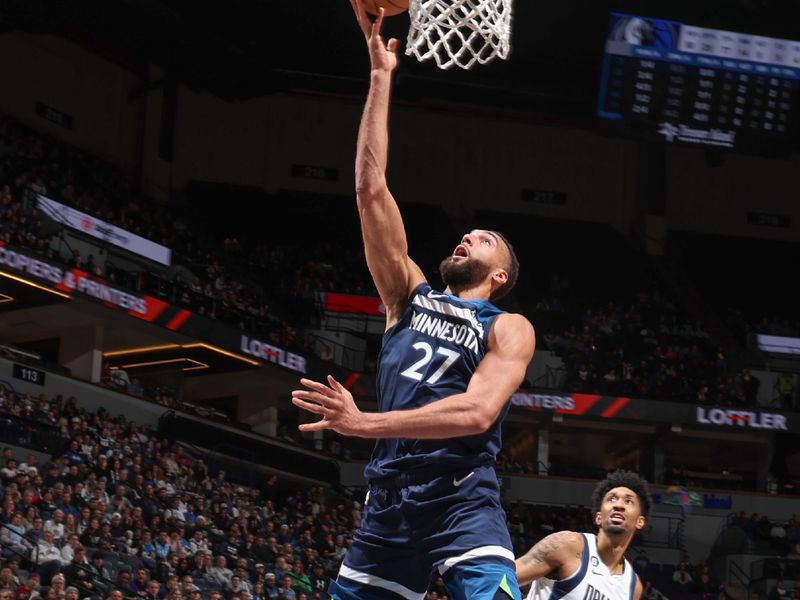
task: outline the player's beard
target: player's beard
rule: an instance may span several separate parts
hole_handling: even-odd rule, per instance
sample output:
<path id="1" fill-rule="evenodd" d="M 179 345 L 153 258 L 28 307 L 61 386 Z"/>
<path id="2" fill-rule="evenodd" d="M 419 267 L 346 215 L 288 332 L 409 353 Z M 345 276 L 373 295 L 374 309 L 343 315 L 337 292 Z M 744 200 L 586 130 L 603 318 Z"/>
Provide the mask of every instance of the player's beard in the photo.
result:
<path id="1" fill-rule="evenodd" d="M 618 525 L 610 524 L 610 523 L 606 525 L 605 530 L 606 533 L 613 536 L 618 536 L 627 533 L 627 530 L 623 527 Z"/>
<path id="2" fill-rule="evenodd" d="M 440 264 L 440 274 L 443 281 L 449 288 L 453 289 L 470 287 L 483 281 L 487 278 L 491 271 L 491 266 L 473 258 L 457 259 L 452 256 L 448 256 Z"/>

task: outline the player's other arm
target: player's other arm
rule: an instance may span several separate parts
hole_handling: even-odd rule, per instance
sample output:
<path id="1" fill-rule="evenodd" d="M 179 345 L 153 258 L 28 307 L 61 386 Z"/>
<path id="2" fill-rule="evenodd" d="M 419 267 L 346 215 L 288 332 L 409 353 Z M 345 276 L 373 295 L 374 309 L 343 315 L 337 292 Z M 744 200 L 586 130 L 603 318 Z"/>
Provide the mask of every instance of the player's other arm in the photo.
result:
<path id="1" fill-rule="evenodd" d="M 490 332 L 489 349 L 473 375 L 465 392 L 443 398 L 416 409 L 396 410 L 380 413 L 362 413 L 356 406 L 350 393 L 332 378 L 328 378 L 329 387 L 306 379 L 300 381 L 308 390 L 293 391 L 293 403 L 298 407 L 322 416 L 322 421 L 299 426 L 302 431 L 331 429 L 345 435 L 377 439 L 388 438 L 441 439 L 480 434 L 487 430 L 498 418 L 504 406 L 523 380 L 535 347 L 535 335 L 533 327 L 521 314 L 503 314 L 497 318 Z"/>
<path id="2" fill-rule="evenodd" d="M 643 593 L 643 588 L 641 580 L 638 576 L 634 574 L 637 580 L 634 596 L 634 600 L 641 600 Z"/>
<path id="3" fill-rule="evenodd" d="M 397 68 L 397 39 L 392 39 L 385 45 L 381 35 L 383 12 L 374 22 L 370 22 L 359 0 L 351 0 L 357 19 L 366 38 L 371 60 L 370 88 L 359 128 L 355 166 L 356 194 L 367 263 L 380 295 L 387 309 L 387 328 L 394 324 L 399 317 L 412 290 L 425 280 L 420 268 L 409 258 L 406 234 L 399 209 L 387 186 L 386 175 L 388 156 L 388 121 L 393 71 Z"/>
<path id="4" fill-rule="evenodd" d="M 558 579 L 562 578 L 565 565 L 580 559 L 583 548 L 583 539 L 580 534 L 569 531 L 560 531 L 552 534 L 544 538 L 535 545 L 524 555 L 516 559 L 516 574 L 520 586 L 524 586 L 539 578 L 546 577 L 553 579 Z"/>
<path id="5" fill-rule="evenodd" d="M 371 436 L 386 438 L 401 437 L 441 439 L 479 434 L 487 430 L 498 418 L 505 405 L 524 379 L 527 368 L 535 350 L 535 334 L 532 326 L 524 316 L 517 314 L 503 314 L 498 317 L 490 331 L 488 351 L 472 376 L 465 392 L 444 398 L 416 409 L 391 411 L 382 413 L 367 413 L 364 425 Z"/>

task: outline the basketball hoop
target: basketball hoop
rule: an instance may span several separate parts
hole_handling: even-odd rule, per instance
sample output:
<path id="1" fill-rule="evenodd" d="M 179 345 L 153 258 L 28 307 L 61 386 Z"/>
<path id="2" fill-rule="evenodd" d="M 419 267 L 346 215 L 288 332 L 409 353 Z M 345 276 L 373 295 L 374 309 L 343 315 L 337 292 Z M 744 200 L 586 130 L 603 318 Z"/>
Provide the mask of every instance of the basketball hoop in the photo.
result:
<path id="1" fill-rule="evenodd" d="M 475 63 L 484 64 L 498 57 L 506 59 L 510 51 L 510 42 L 513 0 L 411 0 L 409 10 L 411 23 L 405 54 L 415 56 L 420 62 L 433 58 L 440 69 L 448 69 L 454 65 L 469 70 Z"/>

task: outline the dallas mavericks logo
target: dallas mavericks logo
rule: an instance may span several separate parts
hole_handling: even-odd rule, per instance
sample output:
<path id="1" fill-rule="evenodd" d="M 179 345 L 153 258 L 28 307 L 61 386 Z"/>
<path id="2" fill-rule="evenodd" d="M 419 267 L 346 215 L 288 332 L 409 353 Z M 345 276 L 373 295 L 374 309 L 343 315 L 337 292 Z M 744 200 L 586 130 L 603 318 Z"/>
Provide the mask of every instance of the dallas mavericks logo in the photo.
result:
<path id="1" fill-rule="evenodd" d="M 598 590 L 595 589 L 592 585 L 588 585 L 584 596 L 582 600 L 608 600 L 608 597 Z"/>
<path id="2" fill-rule="evenodd" d="M 624 25 L 623 35 L 626 42 L 637 45 L 652 45 L 654 40 L 654 28 L 652 22 L 639 18 L 632 18 Z"/>

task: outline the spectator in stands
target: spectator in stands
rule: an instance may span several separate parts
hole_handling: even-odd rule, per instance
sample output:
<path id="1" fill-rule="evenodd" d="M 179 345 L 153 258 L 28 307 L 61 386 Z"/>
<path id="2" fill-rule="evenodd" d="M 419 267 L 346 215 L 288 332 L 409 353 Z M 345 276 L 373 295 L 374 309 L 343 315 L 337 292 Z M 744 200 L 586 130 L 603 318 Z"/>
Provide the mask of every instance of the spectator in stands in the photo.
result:
<path id="1" fill-rule="evenodd" d="M 230 598 L 241 593 L 242 591 L 247 591 L 249 595 L 249 587 L 242 579 L 239 575 L 234 574 L 228 583 L 222 588 L 227 598 Z"/>
<path id="2" fill-rule="evenodd" d="M 782 600 L 788 597 L 790 591 L 784 580 L 780 579 L 768 594 L 768 600 Z"/>
<path id="3" fill-rule="evenodd" d="M 190 547 L 188 540 L 184 537 L 185 531 L 184 527 L 180 526 L 170 534 L 170 548 L 172 553 L 184 555 L 188 552 Z"/>
<path id="4" fill-rule="evenodd" d="M 769 540 L 772 529 L 772 525 L 767 515 L 762 515 L 757 520 L 755 524 L 753 533 L 754 539 L 761 540 Z"/>
<path id="5" fill-rule="evenodd" d="M 62 565 L 62 556 L 60 551 L 54 542 L 54 536 L 52 531 L 45 531 L 42 537 L 36 545 L 34 557 L 37 565 L 43 573 L 51 574 L 61 569 Z"/>
<path id="6" fill-rule="evenodd" d="M 283 582 L 285 576 L 290 570 L 289 566 L 284 555 L 280 553 L 277 557 L 275 561 L 273 571 L 275 574 L 278 582 Z"/>
<path id="7" fill-rule="evenodd" d="M 49 588 L 46 590 L 45 597 L 47 600 L 62 599 L 66 597 L 66 582 L 65 575 L 61 573 L 57 573 L 52 577 Z"/>
<path id="8" fill-rule="evenodd" d="M 16 588 L 14 595 L 17 600 L 33 600 L 40 597 L 41 593 L 41 575 L 35 571 L 29 572 L 29 574 L 25 582 Z"/>
<path id="9" fill-rule="evenodd" d="M 123 390 L 127 390 L 131 384 L 131 380 L 128 374 L 124 369 L 120 368 L 116 368 L 111 371 L 110 382 L 115 386 Z"/>
<path id="10" fill-rule="evenodd" d="M 111 524 L 108 520 L 104 520 L 101 524 L 101 531 L 99 541 L 96 547 L 97 547 L 105 551 L 119 551 L 124 549 L 124 545 L 115 541 L 111 533 Z"/>
<path id="11" fill-rule="evenodd" d="M 34 516 L 30 527 L 26 527 L 26 531 L 25 536 L 32 544 L 36 544 L 42 537 L 44 520 L 40 516 Z M 36 508 L 32 505 L 28 508 L 35 515 L 37 514 Z"/>
<path id="12" fill-rule="evenodd" d="M 108 531 L 115 545 L 125 540 L 127 528 L 122 519 L 122 514 L 119 512 L 114 512 L 111 517 Z"/>
<path id="13" fill-rule="evenodd" d="M 131 573 L 129 568 L 123 568 L 118 572 L 116 582 L 117 591 L 120 591 L 124 597 L 133 597 L 135 594 L 130 585 L 131 579 Z"/>
<path id="14" fill-rule="evenodd" d="M 265 592 L 263 583 L 255 583 L 253 586 L 253 590 L 250 596 L 251 600 L 266 600 Z"/>
<path id="15" fill-rule="evenodd" d="M 770 542 L 775 551 L 782 556 L 786 555 L 790 552 L 791 546 L 787 537 L 787 532 L 783 525 L 776 522 L 772 524 L 770 531 Z"/>
<path id="16" fill-rule="evenodd" d="M 241 541 L 238 535 L 235 531 L 230 531 L 227 536 L 227 540 L 221 541 L 214 550 L 216 554 L 220 554 L 226 556 L 229 561 L 235 561 L 238 557 L 239 548 Z"/>
<path id="17" fill-rule="evenodd" d="M 194 553 L 191 563 L 190 561 L 189 574 L 196 580 L 207 579 L 213 564 L 212 562 L 213 556 L 210 552 L 201 549 Z"/>
<path id="18" fill-rule="evenodd" d="M 3 485 L 6 485 L 16 478 L 18 473 L 17 465 L 17 461 L 12 458 L 7 458 L 5 466 L 0 469 L 0 477 L 2 480 Z"/>
<path id="19" fill-rule="evenodd" d="M 174 496 L 170 501 L 170 507 L 164 511 L 164 518 L 167 522 L 171 522 L 174 524 L 180 524 L 184 523 L 184 514 L 185 510 L 181 506 L 181 502 L 180 497 Z"/>
<path id="20" fill-rule="evenodd" d="M 141 597 L 146 596 L 150 582 L 150 578 L 148 570 L 144 568 L 140 568 L 136 570 L 134 578 L 130 581 L 129 585 L 132 591 L 137 595 Z"/>
<path id="21" fill-rule="evenodd" d="M 160 562 L 165 562 L 167 559 L 171 551 L 169 535 L 165 529 L 158 532 L 158 536 L 154 543 L 155 555 L 156 560 Z"/>
<path id="22" fill-rule="evenodd" d="M 69 481 L 72 483 L 79 481 L 78 476 L 79 478 L 77 466 L 85 464 L 85 460 L 80 451 L 79 441 L 73 440 L 66 455 L 70 467 L 75 467 L 75 470 L 71 469 L 70 473 L 75 481 Z M 73 421 L 74 424 L 76 419 L 79 424 L 80 421 L 79 417 L 75 417 Z"/>
<path id="23" fill-rule="evenodd" d="M 61 560 L 63 564 L 67 564 L 71 563 L 74 557 L 74 552 L 75 548 L 79 545 L 79 538 L 77 534 L 73 533 L 67 537 L 67 542 L 61 549 Z"/>
<path id="24" fill-rule="evenodd" d="M 64 538 L 68 539 L 71 535 L 78 535 L 78 524 L 77 520 L 76 515 L 71 512 L 65 512 L 64 527 Z M 69 498 L 69 494 L 64 494 L 64 498 Z"/>
<path id="25" fill-rule="evenodd" d="M 429 590 L 435 592 L 437 597 L 440 598 L 448 596 L 448 592 L 443 580 L 440 574 L 435 570 Z"/>
<path id="26" fill-rule="evenodd" d="M 168 575 L 164 580 L 164 596 L 167 597 L 178 595 L 176 596 L 180 597 L 180 589 L 179 580 L 176 575 Z"/>
<path id="27" fill-rule="evenodd" d="M 279 597 L 283 600 L 296 600 L 297 596 L 296 592 L 293 588 L 293 582 L 291 576 L 287 574 L 284 576 L 282 585 L 279 589 Z"/>
<path id="28" fill-rule="evenodd" d="M 640 549 L 636 557 L 632 562 L 635 569 L 640 576 L 643 580 L 647 578 L 647 574 L 651 563 L 649 558 L 647 555 L 646 550 Z"/>
<path id="29" fill-rule="evenodd" d="M 69 585 L 73 585 L 81 589 L 90 591 L 90 593 L 95 592 L 94 577 L 95 573 L 93 568 L 86 559 L 86 551 L 84 547 L 80 545 L 75 548 L 73 560 L 65 569 L 64 573 Z"/>
<path id="30" fill-rule="evenodd" d="M 138 594 L 146 600 L 163 600 L 164 594 L 160 584 L 157 580 L 152 579 L 148 582 L 146 592 L 143 594 Z"/>
<path id="31" fill-rule="evenodd" d="M 111 579 L 111 575 L 105 565 L 105 560 L 102 552 L 96 550 L 92 555 L 90 564 L 93 576 L 92 583 L 97 593 L 106 595 L 109 590 L 109 583 Z"/>
<path id="32" fill-rule="evenodd" d="M 800 554 L 800 520 L 796 515 L 792 515 L 787 524 L 787 537 L 793 554 Z"/>
<path id="33" fill-rule="evenodd" d="M 7 565 L 0 568 L 0 589 L 16 589 L 20 584 L 18 577 L 14 574 L 13 570 Z"/>
<path id="34" fill-rule="evenodd" d="M 777 393 L 779 402 L 781 407 L 786 410 L 791 410 L 793 406 L 794 395 L 795 387 L 793 374 L 784 372 L 780 374 L 776 380 L 775 386 Z"/>
<path id="35" fill-rule="evenodd" d="M 145 483 L 143 492 L 140 504 L 145 518 L 148 519 L 159 513 L 160 504 L 154 493 L 154 486 L 150 483 Z"/>
<path id="36" fill-rule="evenodd" d="M 80 593 L 77 588 L 73 586 L 70 586 L 64 589 L 64 594 L 63 596 L 64 600 L 80 600 Z M 54 600 L 61 597 L 54 588 L 50 588 L 47 593 L 48 597 Z"/>
<path id="37" fill-rule="evenodd" d="M 210 569 L 208 577 L 220 587 L 226 586 L 230 581 L 233 573 L 227 566 L 227 558 L 223 555 L 221 555 L 216 558 L 216 563 L 214 567 Z"/>
<path id="38" fill-rule="evenodd" d="M 5 523 L 0 530 L 0 541 L 4 545 L 3 554 L 9 556 L 9 552 L 18 554 L 26 557 L 33 545 L 24 537 L 25 533 L 22 523 L 23 515 L 19 512 L 14 512 L 9 523 Z"/>
<path id="39" fill-rule="evenodd" d="M 759 378 L 752 374 L 750 370 L 744 369 L 741 374 L 742 386 L 742 392 L 744 396 L 745 405 L 749 407 L 753 407 L 757 406 L 758 391 L 761 383 Z"/>
<path id="40" fill-rule="evenodd" d="M 701 573 L 694 585 L 696 592 L 701 596 L 702 600 L 714 600 L 715 595 L 719 592 L 719 585 L 712 581 L 710 571 L 706 571 Z"/>
<path id="41" fill-rule="evenodd" d="M 88 524 L 80 535 L 80 543 L 85 547 L 89 547 L 96 548 L 100 547 L 102 532 L 98 518 L 90 518 Z"/>
<path id="42" fill-rule="evenodd" d="M 64 536 L 64 511 L 56 509 L 52 514 L 52 517 L 45 522 L 43 528 L 44 533 L 50 531 L 53 535 L 53 541 L 59 544 Z"/>
<path id="43" fill-rule="evenodd" d="M 237 567 L 234 571 L 234 575 L 239 577 L 241 582 L 242 587 L 246 592 L 251 593 L 253 588 L 253 583 L 250 578 L 250 575 L 247 568 L 247 559 L 243 558 L 239 558 L 239 563 Z"/>
<path id="44" fill-rule="evenodd" d="M 341 534 L 336 536 L 334 543 L 333 552 L 331 559 L 338 564 L 341 562 L 347 550 L 347 547 L 345 541 L 345 536 Z"/>
<path id="45" fill-rule="evenodd" d="M 693 582 L 693 578 L 687 568 L 687 564 L 683 561 L 681 561 L 677 570 L 673 574 L 673 582 L 683 586 L 687 586 Z"/>
<path id="46" fill-rule="evenodd" d="M 152 540 L 152 533 L 147 529 L 142 531 L 140 544 L 139 545 L 139 556 L 147 568 L 151 569 L 155 569 L 157 560 L 155 544 Z"/>
<path id="47" fill-rule="evenodd" d="M 100 277 L 104 276 L 101 267 L 97 264 L 95 260 L 94 255 L 89 254 L 85 263 L 84 263 L 82 268 L 89 273 L 96 276 Z"/>
<path id="48" fill-rule="evenodd" d="M 277 585 L 276 581 L 276 577 L 274 573 L 270 572 L 265 574 L 264 585 L 264 594 L 265 600 L 275 600 L 279 597 L 280 593 L 280 589 Z"/>
<path id="49" fill-rule="evenodd" d="M 312 590 L 312 586 L 311 581 L 308 575 L 305 571 L 304 565 L 300 559 L 296 559 L 293 564 L 293 577 L 295 581 L 295 586 L 296 590 L 304 591 L 310 593 Z"/>
<path id="50" fill-rule="evenodd" d="M 654 587 L 651 581 L 645 581 L 643 590 L 641 598 L 643 600 L 669 600 L 664 594 Z"/>
<path id="51" fill-rule="evenodd" d="M 37 474 L 38 472 L 39 463 L 37 455 L 32 453 L 28 453 L 25 462 L 19 464 L 19 470 L 29 475 L 30 468 L 34 470 L 34 474 Z"/>
<path id="52" fill-rule="evenodd" d="M 325 593 L 327 589 L 329 579 L 324 572 L 324 567 L 323 562 L 317 561 L 312 564 L 312 572 L 310 579 L 312 590 L 321 594 Z"/>
<path id="53" fill-rule="evenodd" d="M 201 590 L 197 585 L 193 585 L 188 588 L 188 592 L 186 592 L 187 596 L 188 596 L 188 600 L 200 600 L 202 596 L 201 595 Z"/>
<path id="54" fill-rule="evenodd" d="M 59 482 L 63 487 L 63 483 L 61 480 L 61 470 L 58 464 L 52 461 L 44 470 L 43 485 L 54 488 Z M 56 502 L 59 507 L 63 502 L 63 497 Z M 66 512 L 62 508 L 61 510 L 66 514 Z"/>

